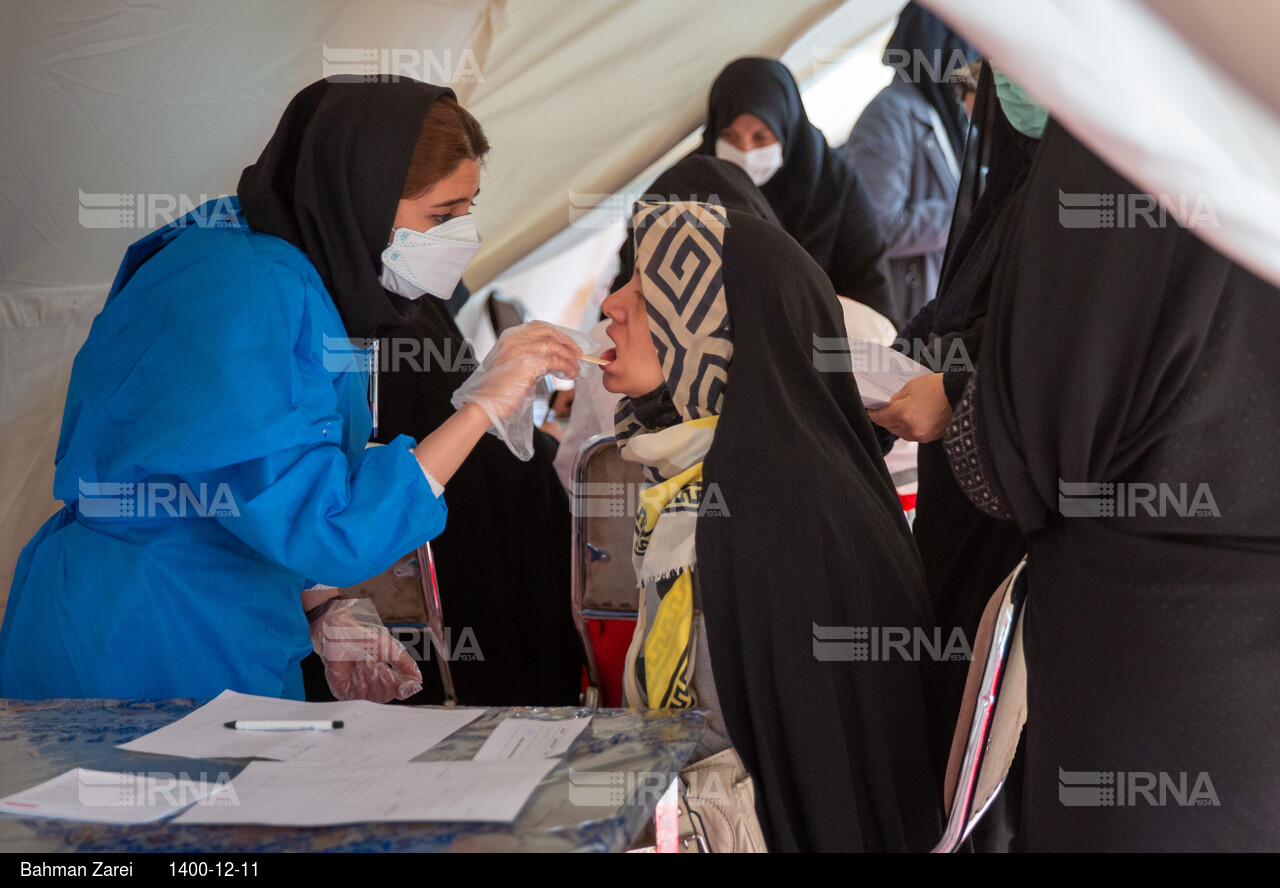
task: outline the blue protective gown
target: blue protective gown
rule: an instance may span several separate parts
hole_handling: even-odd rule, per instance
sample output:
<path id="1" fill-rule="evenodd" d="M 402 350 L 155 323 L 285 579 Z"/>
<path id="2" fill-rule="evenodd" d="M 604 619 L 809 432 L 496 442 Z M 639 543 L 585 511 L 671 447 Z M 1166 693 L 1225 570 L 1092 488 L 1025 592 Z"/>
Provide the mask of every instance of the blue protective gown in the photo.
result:
<path id="1" fill-rule="evenodd" d="M 74 363 L 56 458 L 54 494 L 66 504 L 37 533 L 20 555 L 0 637 L 0 696 L 33 699 L 54 697 L 211 698 L 223 690 L 302 699 L 301 659 L 312 649 L 299 593 L 314 582 L 343 587 L 375 575 L 444 528 L 445 503 L 434 496 L 406 437 L 366 450 L 372 420 L 366 401 L 367 380 L 332 301 L 306 254 L 282 239 L 249 231 L 233 198 L 223 198 L 140 240 L 129 249 L 104 307 Z"/>

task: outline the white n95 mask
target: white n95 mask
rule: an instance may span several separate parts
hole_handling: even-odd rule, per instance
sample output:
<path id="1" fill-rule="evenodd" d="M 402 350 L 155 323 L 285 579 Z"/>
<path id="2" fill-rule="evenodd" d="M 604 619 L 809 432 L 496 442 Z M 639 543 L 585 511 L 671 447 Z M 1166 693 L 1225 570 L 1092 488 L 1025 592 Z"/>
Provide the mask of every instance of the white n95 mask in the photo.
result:
<path id="1" fill-rule="evenodd" d="M 718 139 L 715 148 L 716 157 L 731 162 L 743 169 L 756 186 L 761 186 L 770 180 L 783 166 L 782 144 L 778 142 L 759 148 L 743 152 L 724 139 Z"/>
<path id="2" fill-rule="evenodd" d="M 393 232 L 391 242 L 382 253 L 381 284 L 393 292 L 410 299 L 416 299 L 426 293 L 442 299 L 450 298 L 481 244 L 472 215 L 466 213 L 423 232 L 400 228 Z"/>

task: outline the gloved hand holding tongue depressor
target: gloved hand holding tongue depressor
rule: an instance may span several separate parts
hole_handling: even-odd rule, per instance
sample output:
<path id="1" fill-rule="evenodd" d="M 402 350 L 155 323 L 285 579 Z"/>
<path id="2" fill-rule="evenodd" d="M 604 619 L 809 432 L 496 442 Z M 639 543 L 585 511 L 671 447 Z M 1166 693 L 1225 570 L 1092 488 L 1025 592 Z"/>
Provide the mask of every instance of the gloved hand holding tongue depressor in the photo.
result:
<path id="1" fill-rule="evenodd" d="M 451 402 L 456 409 L 467 403 L 475 403 L 483 409 L 492 423 L 490 432 L 501 438 L 518 458 L 527 462 L 533 456 L 533 408 L 535 396 L 534 387 L 538 379 L 550 373 L 562 379 L 575 379 L 581 371 L 580 359 L 585 350 L 598 351 L 601 345 L 582 332 L 536 321 L 505 330 L 477 370 L 454 394 Z"/>

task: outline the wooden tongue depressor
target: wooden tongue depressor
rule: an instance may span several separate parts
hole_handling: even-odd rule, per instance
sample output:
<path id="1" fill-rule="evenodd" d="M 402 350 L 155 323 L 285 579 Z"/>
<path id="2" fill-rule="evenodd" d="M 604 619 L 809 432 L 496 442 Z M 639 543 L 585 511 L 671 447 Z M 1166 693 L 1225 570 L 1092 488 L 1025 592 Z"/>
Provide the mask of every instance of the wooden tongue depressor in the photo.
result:
<path id="1" fill-rule="evenodd" d="M 601 366 L 606 365 L 610 362 L 597 356 L 583 354 L 580 356 L 580 360 Z"/>

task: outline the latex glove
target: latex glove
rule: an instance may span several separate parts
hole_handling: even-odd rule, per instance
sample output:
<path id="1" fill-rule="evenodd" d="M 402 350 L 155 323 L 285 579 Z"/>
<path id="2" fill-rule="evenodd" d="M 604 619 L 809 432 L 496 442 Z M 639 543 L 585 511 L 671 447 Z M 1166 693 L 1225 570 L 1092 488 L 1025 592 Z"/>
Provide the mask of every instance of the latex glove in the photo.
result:
<path id="1" fill-rule="evenodd" d="M 411 696 L 422 689 L 422 677 L 417 664 L 404 646 L 391 635 L 382 622 L 372 601 L 368 599 L 334 599 L 309 614 L 310 632 L 314 649 L 324 662 L 326 679 L 335 697 L 342 701 L 362 699 L 382 703 Z"/>
<path id="2" fill-rule="evenodd" d="M 868 410 L 868 415 L 871 420 L 904 440 L 924 443 L 937 440 L 943 436 L 952 419 L 952 409 L 944 390 L 942 372 L 910 379 L 893 397 L 887 406 Z"/>
<path id="3" fill-rule="evenodd" d="M 596 344 L 585 334 L 541 322 L 532 322 L 504 331 L 477 371 L 453 394 L 452 403 L 456 409 L 467 403 L 475 403 L 484 409 L 492 424 L 490 431 L 502 439 L 517 457 L 527 462 L 533 455 L 533 420 L 534 386 L 538 379 L 550 373 L 565 379 L 575 378 L 580 370 L 579 360 L 584 350 Z"/>

